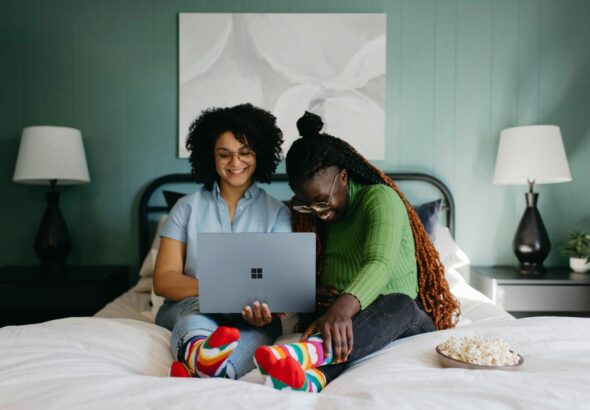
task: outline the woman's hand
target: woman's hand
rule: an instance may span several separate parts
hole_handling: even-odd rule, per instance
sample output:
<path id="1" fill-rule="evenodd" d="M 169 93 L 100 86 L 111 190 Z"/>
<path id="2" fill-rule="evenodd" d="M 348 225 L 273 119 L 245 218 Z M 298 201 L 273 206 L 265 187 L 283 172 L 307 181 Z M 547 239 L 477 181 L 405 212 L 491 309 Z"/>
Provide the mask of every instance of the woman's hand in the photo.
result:
<path id="1" fill-rule="evenodd" d="M 242 313 L 242 317 L 249 323 L 254 326 L 261 327 L 266 325 L 272 322 L 274 316 L 281 318 L 287 316 L 283 313 L 271 314 L 270 309 L 266 303 L 260 304 L 257 300 L 251 306 L 247 305 L 243 308 Z"/>
<path id="2" fill-rule="evenodd" d="M 352 317 L 360 310 L 360 304 L 356 298 L 349 294 L 343 294 L 336 299 L 325 313 L 308 327 L 301 337 L 302 342 L 314 333 L 320 332 L 324 342 L 324 352 L 332 352 L 333 356 L 333 363 L 337 364 L 346 361 L 352 351 L 353 345 Z"/>
<path id="3" fill-rule="evenodd" d="M 316 288 L 316 298 L 318 306 L 322 308 L 325 308 L 331 305 L 335 301 L 338 296 L 340 296 L 340 292 L 336 288 L 328 286 L 320 287 Z"/>

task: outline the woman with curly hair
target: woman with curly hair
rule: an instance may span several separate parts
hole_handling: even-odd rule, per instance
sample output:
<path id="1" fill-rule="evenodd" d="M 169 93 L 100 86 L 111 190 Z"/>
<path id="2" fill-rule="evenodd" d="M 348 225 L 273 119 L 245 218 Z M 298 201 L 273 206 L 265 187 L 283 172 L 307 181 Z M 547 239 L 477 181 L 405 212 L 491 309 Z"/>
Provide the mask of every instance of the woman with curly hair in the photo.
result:
<path id="1" fill-rule="evenodd" d="M 257 302 L 244 308 L 241 314 L 201 314 L 199 310 L 199 281 L 197 275 L 197 233 L 228 232 L 291 232 L 290 212 L 286 206 L 266 193 L 255 182 L 269 182 L 280 160 L 282 134 L 272 114 L 248 103 L 228 108 L 213 108 L 204 111 L 191 125 L 186 143 L 195 180 L 203 184 L 203 188 L 178 200 L 170 213 L 163 229 L 154 272 L 154 292 L 167 299 L 156 315 L 156 323 L 171 330 L 171 348 L 174 359 L 170 372 L 171 376 L 184 377 L 224 377 L 237 379 L 255 367 L 252 358 L 257 347 L 273 342 L 281 333 L 280 319 L 272 314 L 268 306 Z"/>
<path id="2" fill-rule="evenodd" d="M 263 346 L 255 352 L 256 363 L 274 387 L 310 391 L 319 391 L 346 369 L 349 364 L 378 350 L 397 339 L 454 326 L 459 314 L 458 302 L 449 290 L 438 255 L 415 212 L 394 182 L 372 165 L 347 143 L 340 139 L 320 132 L 323 125 L 320 116 L 308 112 L 296 123 L 302 138 L 295 141 L 286 156 L 286 167 L 290 185 L 295 194 L 292 204 L 294 231 L 313 231 L 318 235 L 318 272 L 320 285 L 317 294 L 318 307 L 315 313 L 302 327 L 303 335 L 299 343 L 289 345 Z"/>

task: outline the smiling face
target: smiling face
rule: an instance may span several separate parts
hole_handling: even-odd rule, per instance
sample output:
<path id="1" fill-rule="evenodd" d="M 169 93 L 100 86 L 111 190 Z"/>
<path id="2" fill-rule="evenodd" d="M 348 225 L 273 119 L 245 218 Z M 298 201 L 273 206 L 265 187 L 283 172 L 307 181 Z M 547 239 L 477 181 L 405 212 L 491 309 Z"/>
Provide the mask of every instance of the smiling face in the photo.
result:
<path id="1" fill-rule="evenodd" d="M 295 205 L 304 205 L 311 208 L 311 212 L 315 214 L 319 219 L 326 223 L 333 223 L 342 219 L 346 213 L 348 202 L 348 177 L 346 169 L 340 170 L 336 167 L 330 167 L 321 171 L 312 177 L 294 185 L 293 189 L 295 193 Z M 329 208 L 322 211 L 317 210 L 322 209 L 326 203 L 329 204 Z"/>
<path id="2" fill-rule="evenodd" d="M 253 177 L 256 167 L 256 154 L 249 147 L 238 140 L 231 131 L 226 131 L 220 135 L 215 144 L 214 149 L 215 167 L 220 179 L 220 185 L 223 187 L 244 189 L 250 186 L 253 181 Z"/>

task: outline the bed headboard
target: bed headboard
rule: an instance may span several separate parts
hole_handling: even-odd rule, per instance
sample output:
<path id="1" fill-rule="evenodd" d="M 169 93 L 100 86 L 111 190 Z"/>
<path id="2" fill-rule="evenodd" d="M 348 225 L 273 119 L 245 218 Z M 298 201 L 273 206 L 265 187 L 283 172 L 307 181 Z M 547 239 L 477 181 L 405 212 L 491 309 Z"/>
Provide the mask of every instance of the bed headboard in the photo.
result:
<path id="1" fill-rule="evenodd" d="M 155 193 L 159 191 L 164 185 L 194 183 L 194 176 L 188 173 L 184 174 L 170 174 L 159 177 L 150 182 L 141 195 L 139 206 L 139 261 L 140 265 L 147 254 L 151 244 L 152 239 L 150 235 L 150 216 L 157 214 L 167 213 L 168 209 L 165 205 L 150 205 L 151 200 Z M 444 222 L 449 229 L 452 236 L 454 237 L 455 225 L 455 207 L 453 197 L 449 189 L 442 181 L 435 177 L 430 175 L 419 173 L 387 173 L 387 176 L 397 182 L 408 181 L 417 181 L 424 182 L 432 186 L 442 195 L 443 201 L 443 211 L 446 217 Z M 272 182 L 288 182 L 287 174 L 274 174 Z"/>

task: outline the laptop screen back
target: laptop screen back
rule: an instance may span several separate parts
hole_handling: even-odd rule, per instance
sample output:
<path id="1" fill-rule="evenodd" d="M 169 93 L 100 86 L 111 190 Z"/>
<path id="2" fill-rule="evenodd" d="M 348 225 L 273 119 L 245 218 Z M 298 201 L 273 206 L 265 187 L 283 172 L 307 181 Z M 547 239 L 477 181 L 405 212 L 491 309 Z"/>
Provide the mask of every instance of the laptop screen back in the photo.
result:
<path id="1" fill-rule="evenodd" d="M 240 313 L 244 306 L 253 302 L 267 303 L 272 312 L 312 312 L 315 308 L 316 269 L 315 234 L 309 233 L 198 233 L 197 246 L 200 309 L 202 313 Z"/>

